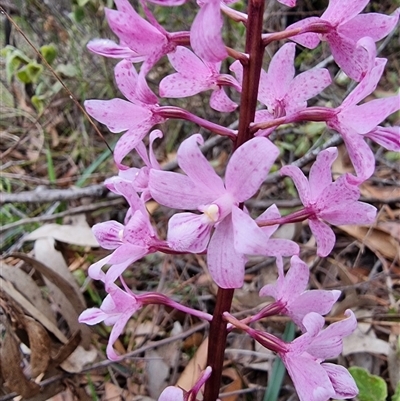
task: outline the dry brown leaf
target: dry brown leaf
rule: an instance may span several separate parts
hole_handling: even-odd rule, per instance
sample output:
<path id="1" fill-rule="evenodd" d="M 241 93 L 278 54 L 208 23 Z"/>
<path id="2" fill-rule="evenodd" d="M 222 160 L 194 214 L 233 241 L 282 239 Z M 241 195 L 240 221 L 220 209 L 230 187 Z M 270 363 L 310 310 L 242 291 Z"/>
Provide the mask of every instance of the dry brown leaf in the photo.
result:
<path id="1" fill-rule="evenodd" d="M 400 247 L 398 242 L 389 234 L 375 227 L 371 228 L 362 226 L 339 226 L 339 228 L 348 234 L 354 237 L 373 251 L 378 253 L 391 260 L 400 258 Z"/>
<path id="2" fill-rule="evenodd" d="M 0 353 L 1 365 L 3 366 L 2 373 L 4 381 L 4 385 L 13 392 L 15 392 L 25 398 L 31 397 L 40 392 L 40 386 L 32 381 L 26 378 L 21 367 L 22 358 L 19 349 L 19 345 L 14 336 L 14 335 L 7 330 L 6 334 L 3 340 L 2 347 L 2 352 Z M 3 368 L 7 365 L 7 369 Z"/>
<path id="3" fill-rule="evenodd" d="M 188 392 L 196 382 L 199 376 L 200 372 L 204 370 L 206 366 L 207 358 L 208 340 L 208 336 L 202 343 L 196 352 L 192 359 L 191 359 L 178 380 L 176 386 L 180 387 Z"/>
<path id="4" fill-rule="evenodd" d="M 48 367 L 50 362 L 51 350 L 51 341 L 49 336 L 45 328 L 39 323 L 33 319 L 26 316 L 24 324 L 29 340 L 29 347 L 31 351 L 31 356 L 30 360 L 31 366 L 32 376 L 35 377 L 42 373 L 45 373 Z"/>
<path id="5" fill-rule="evenodd" d="M 77 332 L 73 334 L 71 338 L 64 344 L 59 348 L 56 354 L 52 356 L 52 360 L 56 366 L 58 366 L 68 358 L 78 346 L 80 344 L 81 340 L 81 333 L 82 332 L 78 331 Z"/>
<path id="6" fill-rule="evenodd" d="M 48 320 L 55 324 L 56 324 L 56 320 L 53 312 L 51 308 L 49 303 L 42 297 L 42 293 L 41 289 L 37 286 L 36 282 L 31 277 L 18 267 L 8 265 L 2 261 L 0 261 L 0 275 L 6 280 L 12 283 L 16 290 L 18 290 L 28 301 L 34 305 L 36 309 L 40 310 L 42 314 L 46 316 Z"/>
<path id="7" fill-rule="evenodd" d="M 384 201 L 389 203 L 391 200 L 400 199 L 400 188 L 392 186 L 380 187 L 370 185 L 367 183 L 365 183 L 360 186 L 360 190 L 362 195 L 367 198 L 373 198 L 380 201 Z"/>
<path id="8" fill-rule="evenodd" d="M 232 368 L 226 368 L 222 373 L 223 376 L 228 377 L 232 380 L 228 385 L 224 386 L 222 393 L 223 394 L 237 391 L 242 390 L 243 386 L 242 385 L 242 381 L 240 376 L 236 370 Z M 235 401 L 239 398 L 239 394 L 235 394 L 223 398 L 224 401 Z"/>
<path id="9" fill-rule="evenodd" d="M 24 241 L 34 241 L 38 239 L 50 237 L 61 242 L 79 246 L 100 247 L 89 225 L 85 221 L 77 220 L 76 224 L 71 225 L 49 224 L 45 224 L 24 237 Z"/>
<path id="10" fill-rule="evenodd" d="M 157 399 L 168 384 L 168 380 L 170 373 L 170 368 L 163 358 L 161 354 L 158 349 L 151 349 L 145 352 L 145 358 L 148 359 L 146 364 L 146 368 L 148 383 L 147 387 L 150 397 Z"/>
<path id="11" fill-rule="evenodd" d="M 0 278 L 0 289 L 5 292 L 8 296 L 21 306 L 26 312 L 42 324 L 45 328 L 56 336 L 61 343 L 67 343 L 68 341 L 67 337 L 44 315 L 42 313 L 14 288 L 12 284 Z"/>

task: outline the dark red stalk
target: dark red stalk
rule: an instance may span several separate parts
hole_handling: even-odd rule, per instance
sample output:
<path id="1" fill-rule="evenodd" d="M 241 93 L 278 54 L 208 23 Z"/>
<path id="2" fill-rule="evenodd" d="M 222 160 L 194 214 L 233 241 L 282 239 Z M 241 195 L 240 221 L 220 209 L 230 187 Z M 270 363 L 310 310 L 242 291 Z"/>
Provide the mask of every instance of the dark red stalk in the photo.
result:
<path id="1" fill-rule="evenodd" d="M 258 89 L 264 51 L 264 47 L 262 41 L 262 34 L 264 7 L 265 0 L 249 0 L 246 39 L 246 47 L 245 51 L 249 56 L 248 61 L 243 64 L 243 78 L 238 135 L 235 144 L 234 149 L 236 149 L 248 140 L 252 138 L 253 135 L 250 130 L 250 125 L 254 120 L 257 102 Z M 208 350 L 207 365 L 212 368 L 212 374 L 205 384 L 204 401 L 216 401 L 220 389 L 227 333 L 226 322 L 223 317 L 223 313 L 230 311 L 234 290 L 219 288 L 217 294 L 216 305 L 210 327 Z"/>

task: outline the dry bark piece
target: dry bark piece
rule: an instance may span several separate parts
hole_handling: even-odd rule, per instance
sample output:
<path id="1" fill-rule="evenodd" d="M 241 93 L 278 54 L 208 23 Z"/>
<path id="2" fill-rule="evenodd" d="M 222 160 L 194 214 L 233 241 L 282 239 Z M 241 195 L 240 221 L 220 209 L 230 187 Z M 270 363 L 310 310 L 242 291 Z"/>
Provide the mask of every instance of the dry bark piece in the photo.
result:
<path id="1" fill-rule="evenodd" d="M 5 386 L 13 392 L 15 392 L 25 398 L 32 397 L 40 392 L 40 386 L 34 382 L 26 378 L 21 367 L 22 358 L 19 349 L 19 345 L 14 336 L 8 329 L 3 340 L 2 351 L 0 357 L 2 366 L 7 366 L 7 369 L 3 369 L 2 373 Z"/>
<path id="2" fill-rule="evenodd" d="M 40 374 L 46 372 L 50 362 L 51 350 L 51 341 L 49 336 L 47 332 L 43 326 L 32 318 L 25 316 L 25 322 L 24 326 L 29 338 L 29 345 L 31 352 L 31 357 L 30 359 L 32 376 L 36 377 Z"/>

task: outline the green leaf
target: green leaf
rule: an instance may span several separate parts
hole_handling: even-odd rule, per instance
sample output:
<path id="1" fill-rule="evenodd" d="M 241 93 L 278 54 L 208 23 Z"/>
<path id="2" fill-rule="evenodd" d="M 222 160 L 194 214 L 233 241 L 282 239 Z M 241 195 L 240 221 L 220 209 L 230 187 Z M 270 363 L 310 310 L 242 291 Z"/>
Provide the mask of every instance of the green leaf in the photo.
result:
<path id="1" fill-rule="evenodd" d="M 67 63 L 69 64 L 61 64 L 56 67 L 56 72 L 57 72 L 65 76 L 70 78 L 74 77 L 78 74 L 78 70 L 73 64 Z"/>
<path id="2" fill-rule="evenodd" d="M 57 49 L 54 44 L 50 44 L 48 45 L 44 45 L 40 48 L 40 52 L 47 62 L 50 64 L 54 61 L 57 55 Z"/>
<path id="3" fill-rule="evenodd" d="M 358 399 L 361 401 L 385 401 L 387 397 L 387 386 L 385 381 L 381 377 L 373 375 L 363 368 L 355 366 L 349 368 L 349 372 L 353 377 L 358 387 L 359 391 Z"/>
<path id="4" fill-rule="evenodd" d="M 31 101 L 34 106 L 39 114 L 40 114 L 43 112 L 44 108 L 43 96 L 39 96 L 35 95 L 31 97 Z"/>
<path id="5" fill-rule="evenodd" d="M 16 76 L 20 81 L 27 84 L 28 83 L 36 83 L 40 76 L 43 71 L 43 67 L 37 63 L 35 62 L 30 62 L 30 63 L 23 67 L 17 71 Z"/>

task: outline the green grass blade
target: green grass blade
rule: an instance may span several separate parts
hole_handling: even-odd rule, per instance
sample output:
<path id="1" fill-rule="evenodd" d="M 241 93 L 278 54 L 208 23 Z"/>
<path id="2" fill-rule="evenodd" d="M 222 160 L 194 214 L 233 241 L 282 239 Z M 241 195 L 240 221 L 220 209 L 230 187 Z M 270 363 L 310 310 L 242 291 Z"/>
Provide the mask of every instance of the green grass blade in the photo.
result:
<path id="1" fill-rule="evenodd" d="M 277 401 L 284 377 L 285 375 L 286 369 L 283 363 L 279 357 L 277 357 L 273 363 L 271 374 L 268 385 L 266 391 L 264 395 L 263 401 Z M 290 322 L 286 324 L 285 330 L 283 336 L 283 341 L 289 342 L 293 340 L 295 333 L 295 326 L 293 322 Z"/>

